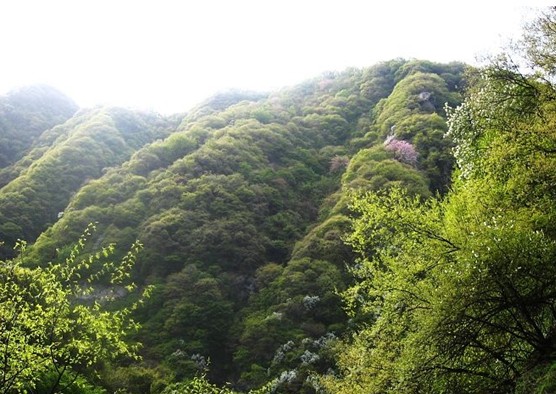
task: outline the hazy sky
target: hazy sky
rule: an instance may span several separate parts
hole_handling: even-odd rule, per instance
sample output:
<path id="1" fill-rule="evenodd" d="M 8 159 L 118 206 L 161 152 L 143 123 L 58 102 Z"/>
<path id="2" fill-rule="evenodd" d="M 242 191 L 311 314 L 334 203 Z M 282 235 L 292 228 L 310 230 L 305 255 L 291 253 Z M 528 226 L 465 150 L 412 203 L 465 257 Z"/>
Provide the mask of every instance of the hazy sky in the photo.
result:
<path id="1" fill-rule="evenodd" d="M 58 88 L 73 98 L 82 106 L 110 104 L 153 109 L 162 112 L 182 112 L 217 91 L 232 88 L 267 90 L 297 83 L 326 71 L 369 66 L 379 61 L 397 57 L 426 59 L 445 62 L 455 60 L 473 62 L 476 56 L 498 48 L 509 35 L 517 35 L 528 9 L 523 2 L 506 1 L 456 2 L 445 1 L 341 0 L 181 0 L 1 0 L 0 5 L 0 95 L 17 86 L 35 83 L 46 83 Z"/>

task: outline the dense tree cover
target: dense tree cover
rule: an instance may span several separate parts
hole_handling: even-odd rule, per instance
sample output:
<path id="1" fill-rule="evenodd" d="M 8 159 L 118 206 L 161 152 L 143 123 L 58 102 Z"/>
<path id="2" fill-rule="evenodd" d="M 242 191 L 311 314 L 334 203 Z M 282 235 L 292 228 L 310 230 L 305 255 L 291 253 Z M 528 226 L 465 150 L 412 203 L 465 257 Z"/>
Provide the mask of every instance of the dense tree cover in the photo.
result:
<path id="1" fill-rule="evenodd" d="M 18 89 L 0 98 L 0 170 L 15 162 L 24 156 L 41 133 L 69 119 L 78 109 L 76 104 L 70 99 L 55 89 L 48 86 L 38 85 Z M 0 186 L 6 184 L 4 172 L 0 171 Z"/>
<path id="2" fill-rule="evenodd" d="M 138 344 L 125 339 L 125 335 L 137 329 L 137 325 L 131 317 L 131 313 L 143 299 L 138 299 L 134 305 L 113 310 L 108 309 L 109 301 L 121 292 L 135 291 L 136 287 L 128 278 L 141 245 L 136 242 L 121 262 L 115 263 L 110 260 L 115 245 L 110 245 L 87 257 L 82 257 L 83 248 L 95 227 L 90 225 L 72 250 L 70 256 L 64 261 L 35 268 L 27 267 L 26 245 L 22 240 L 17 246 L 20 255 L 14 260 L 0 262 L 0 366 L 0 389 L 2 393 L 38 392 L 45 393 L 62 392 L 87 393 L 100 392 L 86 379 L 93 379 L 101 363 L 118 358 L 137 358 Z M 95 287 L 101 278 L 110 284 L 102 289 Z"/>
<path id="3" fill-rule="evenodd" d="M 43 133 L 35 142 L 33 149 L 20 162 L 12 165 L 20 175 L 0 189 L 0 238 L 7 244 L 0 250 L 3 257 L 11 257 L 10 248 L 18 238 L 34 241 L 38 235 L 61 216 L 73 194 L 88 181 L 100 177 L 106 168 L 120 164 L 130 157 L 133 152 L 154 139 L 163 136 L 166 123 L 155 115 L 136 113 L 119 109 L 103 109 L 99 108 L 80 112 L 67 122 Z M 81 223 L 82 228 L 88 223 Z M 74 238 L 79 234 L 79 229 Z"/>
<path id="4" fill-rule="evenodd" d="M 5 392 L 32 391 L 159 393 L 389 393 L 536 393 L 553 392 L 556 386 L 556 296 L 554 260 L 556 256 L 555 72 L 556 8 L 549 9 L 530 25 L 513 54 L 496 57 L 483 69 L 466 71 L 464 65 L 397 59 L 367 69 L 328 73 L 291 88 L 267 94 L 231 91 L 214 96 L 185 115 L 166 118 L 124 110 L 98 108 L 77 113 L 68 122 L 63 99 L 47 110 L 42 100 L 18 112 L 38 114 L 27 128 L 26 118 L 0 117 L 0 137 L 29 129 L 32 141 L 0 154 L 6 168 L 0 170 L 0 238 L 6 242 L 5 251 L 22 236 L 37 242 L 13 260 L 0 263 L 0 353 L 0 382 Z M 139 309 L 139 295 L 120 297 L 105 303 L 98 298 L 110 289 L 126 292 L 113 284 L 130 276 L 153 293 Z M 116 252 L 107 241 L 130 245 L 139 238 L 145 246 L 135 265 L 135 253 Z M 98 222 L 98 231 L 72 246 L 82 229 L 92 221 Z M 103 261 L 103 251 L 122 265 Z M 54 260 L 65 263 L 45 265 L 39 262 Z M 95 281 L 95 292 L 85 280 Z"/>
<path id="5" fill-rule="evenodd" d="M 555 268 L 556 244 L 554 222 L 556 212 L 554 183 L 556 174 L 554 120 L 554 52 L 556 9 L 552 8 L 529 28 L 521 47 L 529 72 L 525 73 L 507 57 L 499 57 L 477 74 L 463 104 L 452 110 L 448 134 L 452 137 L 458 168 L 451 191 L 443 198 L 423 200 L 397 188 L 358 195 L 352 206 L 357 214 L 348 242 L 360 256 L 352 267 L 356 280 L 343 295 L 352 315 L 365 317 L 350 340 L 339 345 L 338 374 L 325 376 L 321 381 L 330 393 L 407 393 L 430 392 L 471 393 L 541 393 L 554 391 L 556 305 Z"/>
<path id="6" fill-rule="evenodd" d="M 194 378 L 187 382 L 179 383 L 170 385 L 163 390 L 161 394 L 239 394 L 238 392 L 226 387 L 220 387 L 209 382 L 204 375 L 194 377 Z M 249 390 L 248 394 L 266 394 L 275 391 L 276 388 L 274 382 L 270 382 L 257 389 Z"/>
<path id="7" fill-rule="evenodd" d="M 231 381 L 235 390 L 254 390 L 270 381 L 277 392 L 314 393 L 319 384 L 314 374 L 323 374 L 335 365 L 333 348 L 348 326 L 361 318 L 348 320 L 339 295 L 351 280 L 344 267 L 354 261 L 354 252 L 341 239 L 350 226 L 350 202 L 355 191 L 407 188 L 412 196 L 426 197 L 447 191 L 452 163 L 449 140 L 442 137 L 446 129 L 444 103 L 458 104 L 463 66 L 397 59 L 367 69 L 325 74 L 294 87 L 264 95 L 242 92 L 229 92 L 210 99 L 177 122 L 121 110 L 99 109 L 78 112 L 71 120 L 42 134 L 26 157 L 11 167 L 18 176 L 0 192 L 0 213 L 11 219 L 2 222 L 3 239 L 8 243 L 26 234 L 31 240 L 45 228 L 28 252 L 30 261 L 46 261 L 71 255 L 70 243 L 90 221 L 99 222 L 90 247 L 110 241 L 129 246 L 137 238 L 145 244 L 132 275 L 141 284 L 154 284 L 152 296 L 133 316 L 144 326 L 133 338 L 143 343 L 142 362 L 109 364 L 100 373 L 105 389 L 137 393 L 182 390 L 189 386 L 214 387 L 208 381 L 193 377 L 202 375 L 219 385 Z M 179 123 L 167 138 L 154 140 Z M 53 171 L 63 171 L 64 177 L 53 179 Z"/>

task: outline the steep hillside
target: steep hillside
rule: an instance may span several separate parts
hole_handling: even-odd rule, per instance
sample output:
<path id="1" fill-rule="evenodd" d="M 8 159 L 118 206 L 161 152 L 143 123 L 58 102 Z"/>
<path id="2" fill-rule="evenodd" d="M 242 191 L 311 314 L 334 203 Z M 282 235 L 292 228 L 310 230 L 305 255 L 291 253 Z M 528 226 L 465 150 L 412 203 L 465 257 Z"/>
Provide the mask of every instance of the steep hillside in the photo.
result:
<path id="1" fill-rule="evenodd" d="M 380 101 L 369 113 L 362 115 L 344 154 L 331 157 L 329 170 L 331 174 L 343 173 L 339 181 L 338 189 L 322 202 L 318 218 L 295 245 L 290 258 L 284 267 L 268 264 L 258 269 L 256 276 L 258 286 L 250 298 L 241 327 L 240 346 L 233 361 L 243 369 L 241 382 L 247 385 L 262 384 L 271 376 L 287 378 L 280 379 L 282 392 L 315 392 L 311 377 L 315 372 L 324 373 L 335 363 L 331 357 L 331 347 L 346 329 L 347 319 L 338 295 L 349 281 L 345 270 L 354 260 L 354 255 L 343 239 L 350 228 L 350 209 L 348 205 L 354 195 L 363 191 L 384 191 L 394 187 L 405 187 L 411 194 L 424 197 L 447 190 L 453 162 L 449 154 L 450 142 L 443 137 L 446 127 L 442 103 L 457 104 L 461 98 L 453 81 L 461 82 L 461 65 L 443 66 L 420 62 L 403 63 L 396 71 L 398 78 L 389 95 Z"/>
<path id="2" fill-rule="evenodd" d="M 0 169 L 4 168 L 20 159 L 29 149 L 35 140 L 46 130 L 69 119 L 78 109 L 77 105 L 69 98 L 53 88 L 41 85 L 36 85 L 11 92 L 7 95 L 0 98 Z M 0 171 L 0 187 L 6 183 L 2 171 Z"/>
<path id="3" fill-rule="evenodd" d="M 453 184 L 444 198 L 419 199 L 402 189 L 357 195 L 352 201 L 351 231 L 344 239 L 358 256 L 351 268 L 355 280 L 342 295 L 350 315 L 363 320 L 336 348 L 337 364 L 334 372 L 321 376 L 319 383 L 324 392 L 341 394 L 426 393 L 552 393 L 556 387 L 556 220 L 556 94 L 556 6 L 540 11 L 535 21 L 528 24 L 521 41 L 512 47 L 512 53 L 500 55 L 487 66 L 472 73 L 464 102 L 450 111 L 448 135 L 452 140 L 457 167 L 453 175 Z"/>
<path id="4" fill-rule="evenodd" d="M 119 165 L 125 161 L 137 150 L 149 142 L 168 135 L 169 122 L 153 114 L 136 113 L 128 110 L 99 108 L 79 112 L 67 121 L 40 134 L 35 140 L 30 151 L 17 162 L 6 168 L 4 173 L 14 178 L 0 189 L 0 237 L 6 244 L 0 249 L 2 257 L 11 257 L 11 247 L 17 238 L 32 241 L 62 215 L 74 193 L 91 180 L 99 177 L 110 167 Z"/>
<path id="5" fill-rule="evenodd" d="M 541 11 L 517 44 L 482 68 L 397 59 L 367 68 L 327 73 L 292 87 L 269 93 L 229 91 L 210 98 L 187 113 L 170 117 L 116 108 L 96 108 L 75 112 L 74 104 L 59 93 L 43 87 L 28 89 L 0 100 L 0 277 L 0 392 L 22 392 L 208 394 L 528 393 L 556 393 L 556 165 L 556 6 Z"/>
<path id="6" fill-rule="evenodd" d="M 33 240 L 45 227 L 28 257 L 38 262 L 67 257 L 69 246 L 90 222 L 98 222 L 95 245 L 116 242 L 124 248 L 138 238 L 145 244 L 134 275 L 139 284 L 155 284 L 154 294 L 137 316 L 144 324 L 137 338 L 143 342 L 143 364 L 107 369 L 104 381 L 112 391 L 121 387 L 137 393 L 190 377 L 208 367 L 209 376 L 219 382 L 232 381 L 239 387 L 252 387 L 295 368 L 297 376 L 284 383 L 284 392 L 314 392 L 305 377 L 313 370 L 323 371 L 332 364 L 325 345 L 344 332 L 348 321 L 337 293 L 348 283 L 345 267 L 354 258 L 341 239 L 348 225 L 349 197 L 353 190 L 377 190 L 405 184 L 416 196 L 447 191 L 452 162 L 448 152 L 450 142 L 442 137 L 446 129 L 444 103 L 458 104 L 463 68 L 461 64 L 442 65 L 428 62 L 396 60 L 372 67 L 326 74 L 292 88 L 265 95 L 235 92 L 218 96 L 190 112 L 167 138 L 150 143 L 168 126 L 163 120 L 128 112 L 98 109 L 76 115 L 72 120 L 47 132 L 30 160 L 18 177 L 0 191 L 3 239 L 9 241 L 21 236 Z M 141 385 L 133 377 L 144 376 Z"/>

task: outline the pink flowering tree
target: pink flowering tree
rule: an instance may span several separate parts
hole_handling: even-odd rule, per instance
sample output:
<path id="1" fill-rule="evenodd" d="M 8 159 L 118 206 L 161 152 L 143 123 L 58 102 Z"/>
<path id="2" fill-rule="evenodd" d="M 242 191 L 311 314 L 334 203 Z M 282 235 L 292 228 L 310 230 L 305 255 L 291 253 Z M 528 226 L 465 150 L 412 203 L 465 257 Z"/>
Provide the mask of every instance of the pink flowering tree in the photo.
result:
<path id="1" fill-rule="evenodd" d="M 394 152 L 395 158 L 401 162 L 406 163 L 411 165 L 415 165 L 417 161 L 418 154 L 415 148 L 412 144 L 408 142 L 403 140 L 399 140 L 395 138 L 391 138 L 386 141 L 385 148 L 390 151 Z"/>

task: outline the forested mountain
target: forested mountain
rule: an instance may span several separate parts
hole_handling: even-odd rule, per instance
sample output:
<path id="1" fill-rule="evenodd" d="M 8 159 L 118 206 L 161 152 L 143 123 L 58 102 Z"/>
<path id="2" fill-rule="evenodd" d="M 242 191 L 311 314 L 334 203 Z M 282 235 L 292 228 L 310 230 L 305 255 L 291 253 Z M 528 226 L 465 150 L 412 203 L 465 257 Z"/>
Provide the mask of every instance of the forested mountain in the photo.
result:
<path id="1" fill-rule="evenodd" d="M 153 114 L 143 114 L 121 109 L 99 108 L 77 112 L 71 119 L 43 132 L 33 140 L 29 132 L 26 136 L 29 140 L 28 152 L 18 161 L 3 169 L 2 174 L 6 183 L 0 190 L 0 237 L 10 246 L 18 239 L 32 241 L 62 215 L 72 196 L 88 182 L 99 177 L 110 167 L 122 164 L 137 150 L 146 144 L 169 133 L 169 122 Z M 39 113 L 44 112 L 45 123 L 50 113 L 63 113 L 65 101 L 60 100 L 51 104 L 52 108 L 43 108 L 33 94 L 28 105 L 24 99 L 20 107 L 15 106 L 14 113 L 20 113 L 36 106 Z M 11 257 L 11 246 L 1 249 L 3 257 Z M 16 139 L 6 132 L 6 138 Z M 48 96 L 40 99 L 48 101 Z M 27 91 L 34 92 L 35 88 Z M 26 124 L 21 120 L 19 124 Z"/>
<path id="2" fill-rule="evenodd" d="M 77 105 L 69 98 L 53 88 L 41 85 L 37 85 L 18 89 L 0 98 L 0 169 L 14 163 L 27 153 L 33 142 L 45 131 L 68 120 L 78 109 Z M 4 185 L 6 181 L 2 173 L 0 177 L 0 185 Z"/>
<path id="3" fill-rule="evenodd" d="M 366 69 L 353 69 L 340 73 L 328 73 L 295 87 L 264 95 L 248 92 L 227 92 L 210 99 L 176 122 L 153 115 L 112 108 L 97 108 L 78 112 L 70 119 L 39 135 L 25 156 L 8 168 L 15 176 L 0 191 L 0 210 L 5 257 L 10 257 L 10 247 L 19 238 L 37 242 L 26 252 L 29 264 L 65 259 L 79 235 L 89 223 L 97 223 L 94 246 L 115 242 L 124 248 L 138 239 L 145 244 L 132 275 L 139 286 L 154 285 L 153 294 L 136 316 L 143 326 L 134 338 L 142 343 L 142 363 L 105 370 L 109 389 L 129 388 L 134 376 L 142 375 L 143 386 L 134 389 L 141 393 L 148 386 L 190 378 L 207 366 L 208 376 L 218 382 L 231 381 L 243 389 L 260 385 L 290 369 L 299 368 L 299 378 L 287 383 L 294 393 L 312 389 L 305 379 L 312 370 L 325 371 L 333 362 L 325 354 L 325 344 L 345 332 L 347 321 L 338 293 L 350 281 L 345 269 L 354 256 L 340 238 L 348 227 L 348 198 L 350 189 L 380 190 L 405 184 L 414 194 L 426 196 L 447 191 L 452 165 L 448 140 L 442 138 L 446 129 L 444 103 L 459 104 L 463 64 L 442 65 L 423 61 L 394 60 Z M 299 361 L 302 355 L 321 360 L 315 364 Z"/>
<path id="4" fill-rule="evenodd" d="M 553 259 L 555 254 L 554 203 L 553 63 L 549 63 L 554 17 L 550 13 L 530 28 L 521 52 L 535 74 L 524 74 L 505 57 L 482 69 L 471 69 L 460 63 L 441 64 L 425 61 L 396 59 L 367 68 L 321 75 L 296 86 L 269 93 L 233 91 L 216 95 L 185 114 L 169 117 L 118 108 L 76 109 L 69 99 L 38 99 L 48 88 L 31 89 L 27 100 L 2 99 L 8 109 L 22 118 L 1 117 L 0 138 L 12 141 L 0 174 L 0 234 L 4 263 L 0 268 L 0 326 L 5 344 L 0 379 L 4 392 L 33 391 L 159 393 L 231 393 L 239 391 L 292 393 L 549 392 L 553 389 L 555 298 Z M 13 136 L 28 136 L 25 144 Z"/>

